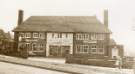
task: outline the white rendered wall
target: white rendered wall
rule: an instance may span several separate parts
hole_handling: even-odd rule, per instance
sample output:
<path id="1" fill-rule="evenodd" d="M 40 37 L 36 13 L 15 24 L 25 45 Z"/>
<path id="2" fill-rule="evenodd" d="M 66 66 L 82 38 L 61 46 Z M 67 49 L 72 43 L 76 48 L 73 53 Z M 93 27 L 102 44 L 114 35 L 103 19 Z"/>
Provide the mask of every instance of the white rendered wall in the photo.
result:
<path id="1" fill-rule="evenodd" d="M 49 45 L 52 45 L 63 46 L 61 45 L 66 46 L 70 46 L 70 54 L 74 53 L 73 52 L 73 34 L 71 33 L 67 33 L 68 37 L 66 37 L 66 33 L 62 33 L 62 37 L 60 38 L 58 38 L 58 33 L 54 33 L 54 36 L 53 38 L 52 35 L 53 33 L 47 33 L 47 38 L 46 51 L 46 56 L 49 56 Z"/>

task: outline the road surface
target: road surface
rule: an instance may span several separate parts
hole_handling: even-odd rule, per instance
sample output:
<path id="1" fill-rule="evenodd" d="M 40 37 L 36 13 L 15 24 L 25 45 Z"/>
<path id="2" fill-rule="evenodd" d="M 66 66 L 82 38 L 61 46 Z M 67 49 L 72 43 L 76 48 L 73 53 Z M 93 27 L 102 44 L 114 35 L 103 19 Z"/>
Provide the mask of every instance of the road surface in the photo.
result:
<path id="1" fill-rule="evenodd" d="M 0 62 L 0 74 L 68 74 L 66 73 L 60 72 L 48 70 L 37 68 L 27 66 L 12 64 L 10 63 Z"/>

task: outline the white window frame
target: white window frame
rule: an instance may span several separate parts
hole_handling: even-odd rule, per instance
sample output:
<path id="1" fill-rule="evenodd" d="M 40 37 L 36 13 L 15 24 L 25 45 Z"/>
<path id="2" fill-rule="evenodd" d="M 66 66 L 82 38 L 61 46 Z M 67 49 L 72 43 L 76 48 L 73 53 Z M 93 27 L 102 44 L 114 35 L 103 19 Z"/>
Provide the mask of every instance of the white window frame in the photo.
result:
<path id="1" fill-rule="evenodd" d="M 83 52 L 85 53 L 89 53 L 89 45 L 85 45 L 81 46 L 83 47 Z M 87 47 L 87 48 L 84 47 L 88 46 Z M 87 52 L 84 51 L 87 50 Z"/>
<path id="2" fill-rule="evenodd" d="M 30 38 L 31 37 L 31 33 L 25 33 L 25 38 Z"/>
<path id="3" fill-rule="evenodd" d="M 39 38 L 39 33 L 33 33 L 33 38 Z"/>
<path id="4" fill-rule="evenodd" d="M 96 54 L 97 52 L 97 45 L 92 45 L 91 48 L 91 52 L 92 54 Z M 95 52 L 92 51 L 95 50 Z M 93 47 L 94 47 L 94 48 L 93 49 Z"/>
<path id="5" fill-rule="evenodd" d="M 97 34 L 93 33 L 95 34 L 91 34 L 91 40 L 97 40 Z"/>
<path id="6" fill-rule="evenodd" d="M 89 34 L 83 34 L 83 40 L 89 40 Z"/>
<path id="7" fill-rule="evenodd" d="M 77 34 L 76 35 L 76 40 L 83 40 L 83 34 L 79 33 Z"/>
<path id="8" fill-rule="evenodd" d="M 89 45 L 76 45 L 76 52 L 79 53 L 89 53 Z M 88 46 L 87 47 L 87 48 L 84 47 Z M 87 50 L 87 52 L 84 51 Z M 78 52 L 78 50 L 79 50 L 79 51 Z"/>

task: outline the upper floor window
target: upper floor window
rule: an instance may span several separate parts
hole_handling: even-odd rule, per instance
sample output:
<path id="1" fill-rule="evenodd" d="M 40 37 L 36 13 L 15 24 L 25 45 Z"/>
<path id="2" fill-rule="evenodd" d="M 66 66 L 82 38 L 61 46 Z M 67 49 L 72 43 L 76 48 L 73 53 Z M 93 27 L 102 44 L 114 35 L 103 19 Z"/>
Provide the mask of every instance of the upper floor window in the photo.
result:
<path id="1" fill-rule="evenodd" d="M 89 40 L 89 34 L 76 34 L 76 39 L 79 40 Z"/>
<path id="2" fill-rule="evenodd" d="M 25 33 L 25 37 L 28 38 L 32 37 L 31 36 L 31 33 Z"/>
<path id="3" fill-rule="evenodd" d="M 68 38 L 68 34 L 66 32 L 66 38 Z"/>
<path id="4" fill-rule="evenodd" d="M 33 33 L 33 38 L 38 38 L 39 37 L 39 33 Z"/>
<path id="5" fill-rule="evenodd" d="M 82 40 L 82 34 L 76 34 L 76 39 L 78 40 Z"/>
<path id="6" fill-rule="evenodd" d="M 54 38 L 55 34 L 53 32 L 52 34 L 52 38 Z"/>
<path id="7" fill-rule="evenodd" d="M 25 36 L 25 34 L 24 33 L 20 33 L 20 37 L 24 38 Z"/>
<path id="8" fill-rule="evenodd" d="M 94 40 L 104 40 L 105 39 L 105 35 L 103 34 L 95 34 L 97 33 L 88 34 L 84 33 L 86 34 L 82 33 L 77 33 L 79 34 L 76 34 L 75 38 L 76 36 L 76 40 L 91 40 L 89 39 Z"/>
<path id="9" fill-rule="evenodd" d="M 83 36 L 84 40 L 88 40 L 89 38 L 89 34 L 84 34 Z"/>
<path id="10" fill-rule="evenodd" d="M 43 33 L 39 33 L 39 37 L 42 38 L 46 37 L 45 36 L 45 34 Z"/>
<path id="11" fill-rule="evenodd" d="M 97 34 L 91 34 L 91 40 L 97 40 Z"/>
<path id="12" fill-rule="evenodd" d="M 58 33 L 58 38 L 62 38 L 62 33 Z"/>

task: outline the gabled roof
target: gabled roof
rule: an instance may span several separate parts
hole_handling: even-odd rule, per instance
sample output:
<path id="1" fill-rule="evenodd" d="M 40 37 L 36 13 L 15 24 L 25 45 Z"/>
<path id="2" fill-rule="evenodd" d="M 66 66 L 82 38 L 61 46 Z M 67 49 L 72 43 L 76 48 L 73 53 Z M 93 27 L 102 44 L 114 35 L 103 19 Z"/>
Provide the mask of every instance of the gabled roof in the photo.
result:
<path id="1" fill-rule="evenodd" d="M 13 31 L 42 31 L 57 32 L 89 32 L 104 33 L 110 33 L 110 30 L 95 17 L 97 16 L 32 16 L 30 17 L 25 21 L 14 29 Z"/>

